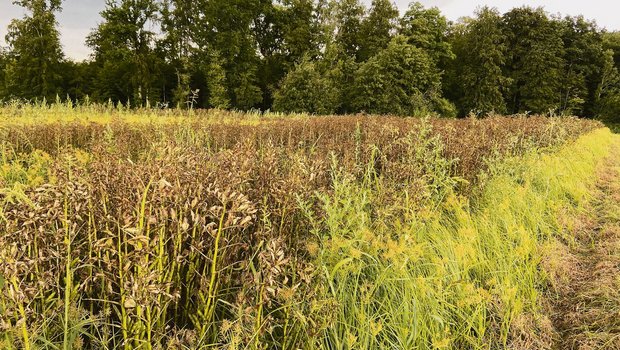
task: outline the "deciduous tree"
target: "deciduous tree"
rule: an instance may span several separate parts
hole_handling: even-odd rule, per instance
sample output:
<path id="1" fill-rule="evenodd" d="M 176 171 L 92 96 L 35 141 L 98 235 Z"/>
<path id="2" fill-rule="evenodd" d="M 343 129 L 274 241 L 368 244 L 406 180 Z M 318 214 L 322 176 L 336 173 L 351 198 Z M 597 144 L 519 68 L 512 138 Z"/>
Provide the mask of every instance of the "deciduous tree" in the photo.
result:
<path id="1" fill-rule="evenodd" d="M 157 78 L 157 64 L 160 60 L 154 53 L 154 33 L 150 28 L 157 20 L 158 7 L 154 0 L 107 0 L 106 7 L 101 13 L 103 21 L 89 36 L 87 40 L 89 46 L 94 49 L 94 57 L 99 69 L 97 84 L 97 95 L 101 101 L 109 99 L 123 102 L 128 101 L 134 105 L 144 106 L 148 101 L 159 101 Z"/>
<path id="2" fill-rule="evenodd" d="M 502 27 L 501 17 L 497 10 L 486 7 L 479 10 L 475 19 L 468 22 L 458 40 L 453 46 L 459 59 L 455 61 L 453 66 L 456 72 L 453 78 L 458 79 L 463 94 L 459 104 L 462 115 L 471 112 L 486 114 L 490 112 L 505 113 L 506 109 L 503 93 L 504 87 L 507 86 L 508 80 L 503 74 L 502 69 L 506 60 L 506 54 L 508 49 Z"/>
<path id="3" fill-rule="evenodd" d="M 505 75 L 512 79 L 510 87 L 506 95 L 509 113 L 529 112 L 536 113 L 546 113 L 559 110 L 561 106 L 561 88 L 562 72 L 564 65 L 564 48 L 561 36 L 561 28 L 559 24 L 550 20 L 542 9 L 533 9 L 528 7 L 514 8 L 503 16 L 504 32 L 507 38 L 508 54 Z"/>
<path id="4" fill-rule="evenodd" d="M 275 94 L 274 106 L 274 110 L 284 112 L 289 112 L 323 114 L 333 114 L 338 106 L 339 92 L 333 81 L 319 71 L 318 65 L 308 59 L 304 59 L 290 71 L 282 82 L 281 86 Z"/>
<path id="5" fill-rule="evenodd" d="M 596 91 L 595 100 L 596 116 L 602 120 L 614 123 L 620 123 L 620 75 L 618 67 L 615 66 L 614 57 L 614 52 L 611 50 L 606 50 L 604 54 L 604 59 L 602 69 L 602 77 L 599 85 Z"/>
<path id="6" fill-rule="evenodd" d="M 359 54 L 362 38 L 362 23 L 365 12 L 364 6 L 357 0 L 343 0 L 337 2 L 337 6 L 335 6 L 335 16 L 336 20 L 335 27 L 335 40 L 340 47 L 343 54 L 355 58 L 359 61 L 361 58 Z"/>
<path id="7" fill-rule="evenodd" d="M 408 9 L 400 20 L 400 34 L 406 37 L 409 43 L 424 50 L 432 59 L 436 66 L 443 68 L 448 61 L 454 57 L 450 44 L 447 39 L 448 27 L 447 19 L 442 15 L 439 9 L 435 7 L 427 9 L 419 2 L 415 2 L 410 4 Z"/>
<path id="8" fill-rule="evenodd" d="M 365 61 L 377 54 L 380 51 L 386 48 L 395 32 L 398 22 L 399 14 L 398 10 L 390 0 L 373 0 L 368 14 L 361 24 L 360 32 L 361 32 L 359 55 L 360 61 Z"/>
<path id="9" fill-rule="evenodd" d="M 595 23 L 586 20 L 581 16 L 576 17 L 567 17 L 561 20 L 557 19 L 562 28 L 562 40 L 564 47 L 564 63 L 563 76 L 561 82 L 561 102 L 560 109 L 563 113 L 571 115 L 593 115 L 596 90 L 602 78 L 602 69 L 605 61 L 603 46 L 603 40 Z"/>
<path id="10" fill-rule="evenodd" d="M 12 3 L 23 7 L 28 13 L 21 19 L 15 19 L 10 23 L 6 39 L 9 44 L 9 53 L 5 71 L 6 90 L 10 96 L 29 99 L 37 99 L 46 98 L 53 101 L 58 94 L 62 96 L 63 92 L 60 88 L 62 80 L 61 63 L 64 59 L 62 48 L 60 44 L 55 14 L 61 10 L 61 0 L 19 0 Z"/>
<path id="11" fill-rule="evenodd" d="M 454 108 L 441 97 L 441 78 L 435 68 L 431 57 L 422 49 L 408 43 L 408 39 L 403 36 L 397 36 L 389 43 L 388 47 L 366 62 L 362 64 L 357 72 L 354 84 L 355 97 L 353 104 L 354 110 L 379 114 L 416 115 L 434 111 L 449 116 L 454 116 Z"/>
<path id="12" fill-rule="evenodd" d="M 7 97 L 8 93 L 6 92 L 5 85 L 5 78 L 6 80 L 5 74 L 8 61 L 8 56 L 4 48 L 0 47 L 0 101 L 1 101 Z"/>
<path id="13" fill-rule="evenodd" d="M 192 85 L 192 78 L 196 75 L 194 63 L 196 60 L 196 46 L 193 39 L 195 37 L 197 30 L 195 23 L 197 13 L 196 2 L 191 0 L 163 0 L 161 4 L 161 30 L 164 36 L 158 43 L 159 49 L 166 63 L 166 73 L 173 72 L 174 80 L 166 85 L 165 90 L 171 89 L 172 101 L 176 106 L 184 106 L 193 90 L 198 88 Z"/>
<path id="14" fill-rule="evenodd" d="M 324 37 L 322 30 L 318 5 L 312 0 L 280 0 L 264 7 L 264 14 L 255 20 L 254 31 L 261 54 L 260 66 L 258 74 L 263 95 L 263 108 L 269 108 L 273 101 L 273 91 L 277 89 L 283 77 L 305 57 L 315 59 L 319 56 Z"/>
<path id="15" fill-rule="evenodd" d="M 601 34 L 603 39 L 603 45 L 605 50 L 611 50 L 613 54 L 614 63 L 616 67 L 620 68 L 620 30 L 615 32 L 604 32 Z"/>
<path id="16" fill-rule="evenodd" d="M 258 73 L 260 59 L 257 53 L 257 41 L 252 29 L 257 20 L 265 13 L 265 8 L 271 5 L 271 1 L 263 0 L 198 0 L 197 5 L 200 12 L 197 24 L 199 30 L 195 39 L 199 48 L 203 54 L 209 55 L 203 58 L 218 56 L 219 64 L 225 73 L 224 86 L 231 107 L 245 110 L 258 107 L 263 99 L 263 93 L 259 86 Z M 206 62 L 201 68 L 206 75 L 208 68 L 215 62 Z"/>

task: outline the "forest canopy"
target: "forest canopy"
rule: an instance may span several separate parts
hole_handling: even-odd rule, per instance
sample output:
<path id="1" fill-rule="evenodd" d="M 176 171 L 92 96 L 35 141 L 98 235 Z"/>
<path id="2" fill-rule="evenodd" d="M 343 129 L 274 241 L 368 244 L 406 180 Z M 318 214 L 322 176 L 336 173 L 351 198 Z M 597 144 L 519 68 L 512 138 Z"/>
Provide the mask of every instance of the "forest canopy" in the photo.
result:
<path id="1" fill-rule="evenodd" d="M 480 7 L 472 17 L 450 22 L 435 8 L 427 8 L 414 1 L 402 15 L 391 0 L 373 0 L 369 7 L 356 0 L 108 0 L 101 14 L 102 21 L 85 40 L 93 52 L 87 61 L 75 62 L 67 58 L 60 44 L 57 17 L 62 8 L 62 0 L 20 0 L 12 2 L 26 9 L 24 16 L 10 22 L 6 39 L 8 46 L 0 49 L 0 100 L 52 101 L 58 98 L 76 101 L 112 102 L 132 106 L 154 106 L 268 110 L 322 114 L 366 113 L 408 115 L 436 113 L 447 117 L 494 113 L 564 114 L 611 120 L 620 115 L 620 33 L 606 31 L 583 17 L 550 15 L 540 8 L 519 7 L 502 14 L 493 8 Z"/>

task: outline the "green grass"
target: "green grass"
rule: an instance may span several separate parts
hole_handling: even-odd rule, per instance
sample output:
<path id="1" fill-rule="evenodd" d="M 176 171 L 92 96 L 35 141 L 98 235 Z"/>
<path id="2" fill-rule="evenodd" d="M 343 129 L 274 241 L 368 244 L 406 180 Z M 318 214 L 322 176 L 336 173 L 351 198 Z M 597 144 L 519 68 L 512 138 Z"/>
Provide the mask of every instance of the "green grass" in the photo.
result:
<path id="1" fill-rule="evenodd" d="M 561 209 L 578 210 L 588 198 L 597 166 L 608 153 L 613 137 L 608 130 L 598 130 L 555 152 L 542 154 L 534 152 L 523 157 L 508 160 L 494 167 L 491 178 L 474 201 L 455 195 L 448 190 L 440 207 L 420 212 L 407 202 L 407 192 L 403 193 L 402 203 L 398 203 L 406 213 L 402 220 L 389 215 L 381 202 L 381 182 L 369 177 L 362 187 L 344 177 L 338 179 L 333 196 L 324 198 L 325 226 L 314 230 L 321 243 L 317 259 L 326 286 L 325 297 L 331 298 L 336 306 L 332 315 L 336 324 L 325 329 L 317 348 L 344 349 L 440 349 L 444 348 L 467 349 L 529 348 L 548 345 L 543 343 L 551 330 L 539 303 L 540 292 L 546 287 L 545 275 L 540 266 L 542 245 L 552 236 L 561 235 L 563 229 L 556 217 Z"/>

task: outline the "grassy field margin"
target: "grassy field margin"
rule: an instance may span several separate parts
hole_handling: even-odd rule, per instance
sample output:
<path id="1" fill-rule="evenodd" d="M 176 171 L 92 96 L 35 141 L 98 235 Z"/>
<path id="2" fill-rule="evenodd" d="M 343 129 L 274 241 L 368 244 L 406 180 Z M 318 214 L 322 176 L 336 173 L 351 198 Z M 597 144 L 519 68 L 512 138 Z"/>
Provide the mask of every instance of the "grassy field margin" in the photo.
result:
<path id="1" fill-rule="evenodd" d="M 493 349 L 504 348 L 519 349 L 548 348 L 552 341 L 552 324 L 546 316 L 539 297 L 547 287 L 546 273 L 541 269 L 542 249 L 550 238 L 565 235 L 560 213 L 570 216 L 582 209 L 593 186 L 596 168 L 608 154 L 614 137 L 608 129 L 600 129 L 586 135 L 554 152 L 534 152 L 492 166 L 489 179 L 473 201 L 453 194 L 449 190 L 438 193 L 440 206 L 427 211 L 410 209 L 406 196 L 395 207 L 405 208 L 403 219 L 399 219 L 382 205 L 381 181 L 369 175 L 362 187 L 344 177 L 337 181 L 334 196 L 325 199 L 326 227 L 315 230 L 322 246 L 316 260 L 323 272 L 328 296 L 334 299 L 333 325 L 325 329 L 319 348 L 342 349 L 362 348 L 367 349 Z M 447 178 L 436 178 L 440 183 Z"/>

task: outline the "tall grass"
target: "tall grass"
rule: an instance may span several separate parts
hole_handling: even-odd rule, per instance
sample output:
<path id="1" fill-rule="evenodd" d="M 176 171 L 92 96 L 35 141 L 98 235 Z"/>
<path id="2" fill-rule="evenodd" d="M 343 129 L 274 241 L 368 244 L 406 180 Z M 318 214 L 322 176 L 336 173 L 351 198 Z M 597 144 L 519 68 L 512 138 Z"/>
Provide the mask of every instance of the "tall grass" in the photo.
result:
<path id="1" fill-rule="evenodd" d="M 576 119 L 516 118 L 452 121 L 368 117 L 280 118 L 250 117 L 255 125 L 234 121 L 233 116 L 205 115 L 135 124 L 140 114 L 110 106 L 89 106 L 72 113 L 73 106 L 37 107 L 13 106 L 0 113 L 18 118 L 50 118 L 47 123 L 11 122 L 2 127 L 0 182 L 0 349 L 40 349 L 222 349 L 501 348 L 528 337 L 526 324 L 543 327 L 536 297 L 545 283 L 538 267 L 538 244 L 560 227 L 552 218 L 558 206 L 579 206 L 594 166 L 602 157 L 611 139 L 607 131 L 586 134 L 601 125 Z M 84 112 L 97 120 L 108 111 L 120 119 L 93 123 L 67 121 Z"/>
<path id="2" fill-rule="evenodd" d="M 325 221 L 314 229 L 321 246 L 316 258 L 328 288 L 326 297 L 333 298 L 336 308 L 333 312 L 334 324 L 324 330 L 320 348 L 339 349 L 451 349 L 549 348 L 552 330 L 537 298 L 545 285 L 545 273 L 540 269 L 541 247 L 548 238 L 561 234 L 563 229 L 556 218 L 561 209 L 577 210 L 588 197 L 596 167 L 608 152 L 613 138 L 608 130 L 599 130 L 554 153 L 542 154 L 533 152 L 522 157 L 505 160 L 491 167 L 491 177 L 474 201 L 455 194 L 452 187 L 441 187 L 447 199 L 431 211 L 416 211 L 417 205 L 408 204 L 408 192 L 402 192 L 402 202 L 389 204 L 403 207 L 408 212 L 398 220 L 384 211 L 386 204 L 381 201 L 381 180 L 370 177 L 360 185 L 343 175 L 336 180 L 333 194 L 324 198 Z"/>

